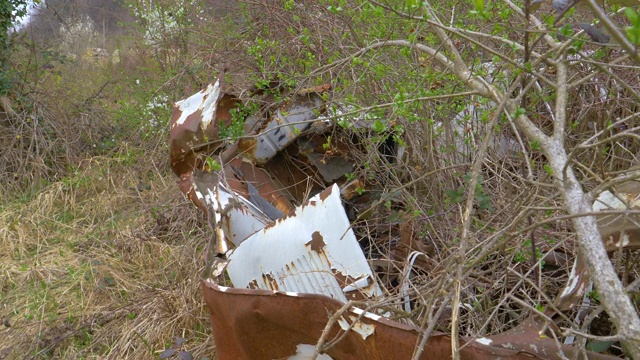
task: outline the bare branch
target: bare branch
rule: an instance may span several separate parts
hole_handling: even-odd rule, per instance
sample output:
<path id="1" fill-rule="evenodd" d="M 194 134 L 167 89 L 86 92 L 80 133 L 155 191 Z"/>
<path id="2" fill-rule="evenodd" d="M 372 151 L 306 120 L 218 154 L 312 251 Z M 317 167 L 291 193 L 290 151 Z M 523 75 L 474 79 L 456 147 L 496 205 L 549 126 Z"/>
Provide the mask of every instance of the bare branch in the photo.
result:
<path id="1" fill-rule="evenodd" d="M 553 131 L 553 137 L 555 141 L 561 142 L 564 140 L 564 136 L 566 120 L 566 114 L 568 98 L 567 77 L 567 65 L 566 61 L 558 61 L 557 66 L 557 75 L 556 98 L 555 119 L 553 123 L 554 126 Z"/>

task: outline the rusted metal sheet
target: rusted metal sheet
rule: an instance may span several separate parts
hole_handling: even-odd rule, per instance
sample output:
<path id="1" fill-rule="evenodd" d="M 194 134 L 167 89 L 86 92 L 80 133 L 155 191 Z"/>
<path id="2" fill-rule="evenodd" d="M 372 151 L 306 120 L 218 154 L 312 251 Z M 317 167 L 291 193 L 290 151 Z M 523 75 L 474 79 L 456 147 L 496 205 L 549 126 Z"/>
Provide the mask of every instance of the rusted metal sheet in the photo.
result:
<path id="1" fill-rule="evenodd" d="M 170 163 L 173 170 L 178 176 L 185 174 L 198 167 L 197 152 L 211 154 L 224 145 L 219 138 L 219 124 L 229 125 L 232 119 L 231 110 L 239 106 L 241 101 L 233 95 L 225 93 L 221 81 L 217 80 L 215 84 L 211 84 L 206 88 L 186 99 L 177 102 L 174 107 L 170 127 Z"/>
<path id="2" fill-rule="evenodd" d="M 332 314 L 340 312 L 345 303 L 323 295 L 223 287 L 203 279 L 201 286 L 204 297 L 210 312 L 218 360 L 232 360 L 291 359 L 302 347 L 315 346 L 326 327 Z M 344 338 L 324 352 L 331 359 L 363 359 L 371 360 L 410 359 L 420 340 L 420 329 L 398 323 L 353 307 L 328 329 L 328 339 L 333 339 L 340 335 L 357 319 L 361 331 L 348 330 Z M 486 345 L 481 342 L 463 338 L 462 342 L 467 343 L 461 350 L 461 359 L 487 360 L 504 359 L 522 360 L 543 359 L 527 352 Z M 420 359 L 449 359 L 451 355 L 451 336 L 440 333 L 435 333 L 430 336 Z"/>
<path id="3" fill-rule="evenodd" d="M 344 175 L 353 171 L 354 167 L 353 163 L 347 160 L 346 155 L 349 151 L 348 145 L 343 143 L 334 141 L 328 146 L 326 137 L 322 136 L 314 136 L 307 138 L 302 138 L 298 139 L 298 147 L 301 153 L 306 156 L 311 164 L 320 174 L 325 182 L 331 182 L 336 181 L 344 176 Z M 331 147 L 330 151 L 326 150 L 325 147 Z"/>
<path id="4" fill-rule="evenodd" d="M 257 232 L 246 240 L 229 255 L 228 273 L 235 287 L 254 288 L 295 292 L 323 294 L 345 302 L 349 299 L 365 298 L 372 299 L 383 295 L 351 228 L 340 199 L 339 187 L 335 185 L 312 198 L 286 217 Z"/>
<path id="5" fill-rule="evenodd" d="M 536 316 L 531 316 L 523 321 L 520 325 L 503 333 L 486 338 L 476 340 L 495 347 L 500 347 L 514 349 L 523 349 L 530 353 L 545 359 L 553 360 L 570 359 L 579 359 L 581 354 L 580 350 L 576 347 L 559 343 L 550 336 L 543 332 L 546 327 L 544 322 Z M 619 359 L 618 357 L 586 351 L 585 353 L 589 360 L 614 360 Z"/>
<path id="6" fill-rule="evenodd" d="M 269 173 L 263 169 L 258 167 L 251 163 L 239 158 L 228 161 L 222 171 L 224 176 L 224 180 L 230 189 L 248 199 L 251 200 L 252 195 L 249 188 L 253 187 L 261 197 L 280 212 L 285 214 L 294 209 L 292 202 L 295 199 L 286 191 L 282 191 L 288 187 L 275 182 Z"/>

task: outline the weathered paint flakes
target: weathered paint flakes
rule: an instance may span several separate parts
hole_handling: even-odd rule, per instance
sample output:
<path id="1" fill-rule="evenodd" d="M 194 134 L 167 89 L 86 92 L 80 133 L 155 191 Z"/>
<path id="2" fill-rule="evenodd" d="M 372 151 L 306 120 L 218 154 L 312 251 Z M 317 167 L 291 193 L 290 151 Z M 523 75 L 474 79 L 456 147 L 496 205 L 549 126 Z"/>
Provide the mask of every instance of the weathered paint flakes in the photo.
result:
<path id="1" fill-rule="evenodd" d="M 296 354 L 292 355 L 287 358 L 289 360 L 309 360 L 313 359 L 322 360 L 333 360 L 333 358 L 328 355 L 324 354 L 318 354 L 316 358 L 316 350 L 314 345 L 306 344 L 300 344 L 296 346 Z"/>
<path id="2" fill-rule="evenodd" d="M 338 318 L 338 322 L 341 328 L 346 331 L 350 329 L 351 330 L 359 334 L 362 338 L 364 340 L 375 332 L 375 324 L 367 324 L 359 320 L 354 316 L 349 316 L 351 323 L 343 317 Z"/>
<path id="3" fill-rule="evenodd" d="M 201 128 L 204 132 L 211 122 L 214 117 L 218 100 L 219 99 L 220 91 L 219 81 L 216 82 L 212 90 L 210 84 L 206 90 L 207 94 L 205 96 L 202 106 L 202 111 Z"/>
<path id="4" fill-rule="evenodd" d="M 484 345 L 490 345 L 492 342 L 492 340 L 487 338 L 477 338 L 479 339 L 475 339 L 475 341 Z"/>
<path id="5" fill-rule="evenodd" d="M 564 297 L 572 293 L 578 284 L 579 280 L 580 280 L 580 276 L 577 275 L 576 272 L 577 263 L 574 263 L 571 271 L 569 279 L 565 288 L 560 296 L 560 297 Z"/>

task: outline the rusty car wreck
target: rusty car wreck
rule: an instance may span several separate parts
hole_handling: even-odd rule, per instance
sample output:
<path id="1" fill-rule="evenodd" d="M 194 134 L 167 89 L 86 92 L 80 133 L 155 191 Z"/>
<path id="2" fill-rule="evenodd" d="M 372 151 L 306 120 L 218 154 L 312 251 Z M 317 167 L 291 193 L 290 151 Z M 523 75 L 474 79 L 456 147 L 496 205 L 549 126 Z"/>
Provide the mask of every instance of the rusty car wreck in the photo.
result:
<path id="1" fill-rule="evenodd" d="M 423 342 L 424 330 L 410 323 L 390 320 L 388 307 L 372 306 L 384 300 L 386 294 L 360 245 L 343 202 L 369 205 L 371 200 L 354 189 L 365 186 L 364 181 L 346 175 L 354 171 L 354 160 L 349 157 L 350 147 L 358 145 L 339 141 L 330 147 L 322 146 L 336 129 L 335 114 L 327 110 L 324 94 L 331 90 L 329 85 L 294 90 L 282 90 L 277 100 L 267 93 L 253 95 L 261 100 L 260 109 L 241 118 L 244 134 L 237 139 L 224 138 L 221 131 L 236 122 L 243 100 L 225 90 L 224 81 L 218 80 L 203 90 L 175 104 L 171 121 L 170 142 L 170 165 L 177 176 L 179 188 L 204 213 L 211 228 L 211 237 L 205 256 L 206 267 L 201 277 L 201 289 L 210 312 L 218 359 L 393 359 L 409 359 L 421 353 L 420 359 L 447 359 L 451 357 L 451 335 L 432 331 Z M 545 326 L 543 319 L 533 316 L 515 328 L 492 337 L 476 339 L 461 337 L 461 359 L 558 359 L 578 354 L 573 346 L 561 344 L 540 330 Z M 586 278 L 584 268 L 578 259 L 567 287 L 556 301 L 559 312 L 569 308 L 584 295 Z M 588 353 L 592 359 L 614 359 L 607 355 Z"/>

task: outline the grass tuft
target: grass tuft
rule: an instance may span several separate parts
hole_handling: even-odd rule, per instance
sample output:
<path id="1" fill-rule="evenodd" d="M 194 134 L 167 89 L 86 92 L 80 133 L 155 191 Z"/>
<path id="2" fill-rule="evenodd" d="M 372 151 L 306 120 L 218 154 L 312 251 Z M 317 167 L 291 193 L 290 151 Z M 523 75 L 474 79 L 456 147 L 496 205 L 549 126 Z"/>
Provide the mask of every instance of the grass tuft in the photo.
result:
<path id="1" fill-rule="evenodd" d="M 173 176 L 163 167 L 153 163 L 131 167 L 125 151 L 123 156 L 105 158 L 97 157 L 86 161 L 70 176 L 47 185 L 31 198 L 17 199 L 2 206 L 0 213 L 0 315 L 4 323 L 1 333 L 0 359 L 23 359 L 126 358 L 151 359 L 173 343 L 176 337 L 188 339 L 183 348 L 196 356 L 210 356 L 215 352 L 209 333 L 208 313 L 199 293 L 198 275 L 200 271 L 204 234 L 202 218 L 176 191 Z"/>

